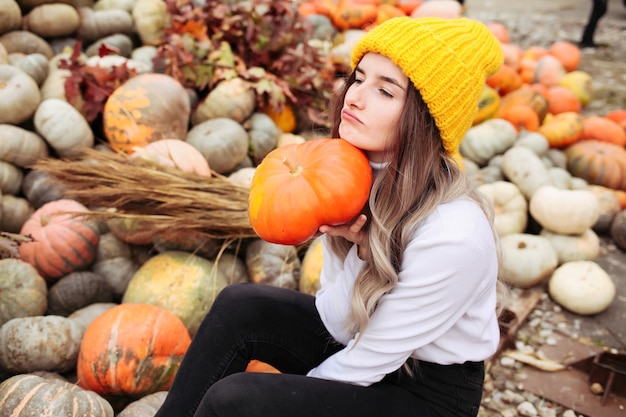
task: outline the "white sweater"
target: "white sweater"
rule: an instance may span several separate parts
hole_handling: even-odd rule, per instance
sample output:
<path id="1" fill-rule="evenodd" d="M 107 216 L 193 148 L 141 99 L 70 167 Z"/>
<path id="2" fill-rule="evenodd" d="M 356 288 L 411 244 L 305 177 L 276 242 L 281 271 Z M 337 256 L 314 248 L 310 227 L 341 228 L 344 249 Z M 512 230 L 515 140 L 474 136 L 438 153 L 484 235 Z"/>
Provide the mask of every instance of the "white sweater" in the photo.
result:
<path id="1" fill-rule="evenodd" d="M 480 207 L 470 199 L 461 199 L 440 206 L 421 225 L 405 251 L 397 285 L 393 290 L 383 296 L 365 331 L 357 344 L 345 325 L 355 278 L 363 263 L 358 257 L 356 245 L 352 247 L 343 263 L 330 251 L 324 236 L 323 265 L 316 305 L 324 324 L 333 337 L 347 347 L 330 357 L 309 372 L 308 376 L 367 386 L 379 381 L 386 375 L 400 368 L 409 357 L 445 365 L 487 359 L 495 352 L 500 338 L 496 312 L 497 255 L 492 231 Z"/>

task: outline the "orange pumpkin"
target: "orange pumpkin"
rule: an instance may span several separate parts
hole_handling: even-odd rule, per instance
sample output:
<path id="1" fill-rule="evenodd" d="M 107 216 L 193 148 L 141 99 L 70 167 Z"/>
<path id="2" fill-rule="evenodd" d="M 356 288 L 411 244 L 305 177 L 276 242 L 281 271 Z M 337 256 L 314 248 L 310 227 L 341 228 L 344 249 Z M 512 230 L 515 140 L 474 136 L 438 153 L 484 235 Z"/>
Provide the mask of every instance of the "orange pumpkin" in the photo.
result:
<path id="1" fill-rule="evenodd" d="M 508 109 L 513 106 L 523 105 L 532 109 L 536 112 L 539 122 L 543 121 L 548 112 L 548 102 L 538 90 L 529 86 L 530 87 L 521 87 L 509 93 L 502 98 L 498 115 L 508 113 Z"/>
<path id="2" fill-rule="evenodd" d="M 592 184 L 601 185 L 612 189 L 626 191 L 626 149 L 617 145 L 611 143 L 594 140 L 584 140 L 576 143 L 567 148 L 564 152 L 567 160 L 567 169 L 574 176 L 585 179 L 588 183 Z"/>
<path id="3" fill-rule="evenodd" d="M 584 128 L 580 140 L 596 140 L 613 143 L 622 147 L 626 146 L 626 131 L 617 123 L 605 117 L 591 115 L 583 118 L 583 124 Z"/>
<path id="4" fill-rule="evenodd" d="M 567 112 L 573 112 L 580 113 L 582 110 L 582 104 L 581 102 L 573 91 L 565 87 L 558 85 L 548 87 L 547 94 L 548 94 L 549 112 L 552 114 L 557 114 Z"/>
<path id="5" fill-rule="evenodd" d="M 500 43 L 503 52 L 504 58 L 504 63 L 510 66 L 514 69 L 518 71 L 520 67 L 520 63 L 523 58 L 523 51 L 518 45 L 510 43 Z"/>
<path id="6" fill-rule="evenodd" d="M 406 14 L 403 10 L 396 6 L 389 4 L 380 4 L 378 8 L 377 18 L 376 19 L 375 24 L 380 24 L 391 18 L 396 17 L 406 16 Z"/>
<path id="7" fill-rule="evenodd" d="M 527 58 L 532 60 L 536 62 L 545 56 L 549 54 L 549 50 L 546 48 L 539 46 L 535 45 L 531 45 L 533 46 L 530 46 L 524 50 L 524 58 Z"/>
<path id="8" fill-rule="evenodd" d="M 259 236 L 268 242 L 287 245 L 294 245 L 302 243 L 313 237 L 321 225 L 336 225 L 345 223 L 353 219 L 362 209 L 368 198 L 372 180 L 372 172 L 367 158 L 362 151 L 342 139 L 323 138 L 310 140 L 301 144 L 288 145 L 275 149 L 267 155 L 257 167 L 251 184 L 249 200 L 249 216 L 252 227 Z"/>
<path id="9" fill-rule="evenodd" d="M 378 10 L 378 6 L 373 4 L 362 4 L 346 3 L 339 6 L 331 16 L 332 23 L 338 30 L 343 31 L 350 29 L 359 29 L 375 22 L 377 18 Z"/>
<path id="10" fill-rule="evenodd" d="M 417 8 L 422 5 L 423 1 L 424 0 L 400 0 L 396 6 L 402 10 L 407 15 L 411 15 L 414 11 Z"/>
<path id="11" fill-rule="evenodd" d="M 246 372 L 251 372 L 272 373 L 280 373 L 280 371 L 271 365 L 261 361 L 253 359 L 248 364 L 246 368 Z"/>
<path id="12" fill-rule="evenodd" d="M 61 199 L 46 203 L 31 215 L 22 227 L 20 233 L 26 235 L 31 235 L 35 241 L 21 244 L 19 250 L 20 258 L 34 267 L 42 277 L 49 281 L 54 281 L 72 272 L 86 269 L 94 260 L 100 237 L 97 226 L 93 221 L 74 215 L 88 211 L 85 206 L 76 201 L 68 199 Z"/>
<path id="13" fill-rule="evenodd" d="M 605 117 L 621 125 L 623 129 L 625 129 L 626 131 L 626 109 L 615 109 L 617 110 L 608 111 L 610 112 L 606 113 L 604 117 Z"/>
<path id="14" fill-rule="evenodd" d="M 528 106 L 519 104 L 508 107 L 499 113 L 499 117 L 510 122 L 515 128 L 518 133 L 524 130 L 527 131 L 533 132 L 537 131 L 540 125 L 539 117 L 535 111 L 535 110 Z"/>
<path id="15" fill-rule="evenodd" d="M 280 128 L 283 133 L 291 133 L 295 131 L 297 126 L 297 121 L 292 105 L 285 103 L 280 106 L 281 107 L 268 105 L 262 111 L 269 116 L 274 122 L 278 128 Z"/>
<path id="16" fill-rule="evenodd" d="M 498 71 L 486 79 L 486 84 L 491 87 L 497 90 L 501 96 L 503 96 L 521 87 L 523 82 L 521 76 L 517 70 L 507 64 L 503 64 Z"/>
<path id="17" fill-rule="evenodd" d="M 503 23 L 499 22 L 492 21 L 485 23 L 487 27 L 491 32 L 501 43 L 508 44 L 511 42 L 509 34 L 508 29 Z"/>
<path id="18" fill-rule="evenodd" d="M 537 131 L 542 134 L 548 141 L 551 148 L 563 148 L 577 142 L 582 134 L 583 130 L 583 117 L 579 113 L 573 112 L 566 112 L 555 115 L 549 115 Z"/>
<path id="19" fill-rule="evenodd" d="M 561 62 L 555 57 L 551 55 L 546 55 L 537 61 L 534 76 L 532 81 L 541 83 L 549 87 L 559 85 L 566 72 Z"/>
<path id="20" fill-rule="evenodd" d="M 180 139 L 184 140 L 187 134 L 190 116 L 190 101 L 188 93 L 180 83 L 168 75 L 155 73 L 145 73 L 130 79 L 115 90 L 106 101 L 103 113 L 103 131 L 113 150 L 133 154 L 133 147 L 143 147 L 151 142 L 162 139 Z"/>
<path id="21" fill-rule="evenodd" d="M 581 60 L 581 51 L 579 47 L 571 42 L 561 40 L 553 43 L 548 50 L 550 55 L 551 55 L 558 59 L 561 63 L 566 72 L 570 72 L 576 70 Z"/>
<path id="22" fill-rule="evenodd" d="M 191 339 L 185 326 L 178 317 L 164 309 L 150 304 L 139 304 L 123 303 L 104 312 L 91 322 L 84 333 L 77 362 L 76 372 L 78 383 L 82 388 L 91 390 L 107 398 L 115 397 L 138 398 L 151 393 L 168 389 L 189 346 Z"/>

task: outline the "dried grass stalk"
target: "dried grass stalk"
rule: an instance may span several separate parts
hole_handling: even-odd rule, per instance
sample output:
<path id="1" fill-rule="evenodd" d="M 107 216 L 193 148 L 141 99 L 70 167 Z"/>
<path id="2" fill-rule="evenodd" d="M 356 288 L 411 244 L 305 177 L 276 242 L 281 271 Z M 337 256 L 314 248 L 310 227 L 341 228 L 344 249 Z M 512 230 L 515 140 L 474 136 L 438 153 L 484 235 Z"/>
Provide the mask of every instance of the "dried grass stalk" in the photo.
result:
<path id="1" fill-rule="evenodd" d="M 183 172 L 177 169 L 163 167 L 152 162 L 108 152 L 101 152 L 94 149 L 87 149 L 75 160 L 47 158 L 38 161 L 32 168 L 47 173 L 62 186 L 66 197 L 74 199 L 92 210 L 87 215 L 103 219 L 118 218 L 135 218 L 153 227 L 156 235 L 166 236 L 168 231 L 201 233 L 209 238 L 230 240 L 257 236 L 250 225 L 247 213 L 249 190 L 216 173 L 210 178 Z"/>

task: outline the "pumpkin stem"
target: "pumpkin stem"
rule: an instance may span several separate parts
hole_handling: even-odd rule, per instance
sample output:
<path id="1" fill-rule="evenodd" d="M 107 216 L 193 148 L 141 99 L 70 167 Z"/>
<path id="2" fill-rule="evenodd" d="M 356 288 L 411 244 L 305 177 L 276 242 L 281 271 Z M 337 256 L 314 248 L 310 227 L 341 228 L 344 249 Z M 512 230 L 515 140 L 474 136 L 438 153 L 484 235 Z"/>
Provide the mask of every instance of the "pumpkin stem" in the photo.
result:
<path id="1" fill-rule="evenodd" d="M 289 160 L 285 157 L 284 157 L 282 161 L 287 167 L 289 170 L 291 175 L 293 176 L 297 176 L 301 173 L 303 169 L 301 165 L 295 165 Z"/>
<path id="2" fill-rule="evenodd" d="M 48 215 L 44 214 L 43 213 L 40 217 L 40 222 L 43 227 L 47 226 L 50 221 L 50 217 Z"/>

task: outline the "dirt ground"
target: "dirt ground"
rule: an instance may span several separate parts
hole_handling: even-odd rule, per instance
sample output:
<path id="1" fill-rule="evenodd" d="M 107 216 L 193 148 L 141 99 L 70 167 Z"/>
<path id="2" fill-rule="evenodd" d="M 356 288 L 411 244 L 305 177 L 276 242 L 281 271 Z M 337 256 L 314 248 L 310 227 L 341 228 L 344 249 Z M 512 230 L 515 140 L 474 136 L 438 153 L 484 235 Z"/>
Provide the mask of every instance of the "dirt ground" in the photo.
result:
<path id="1" fill-rule="evenodd" d="M 610 275 L 617 287 L 617 294 L 614 302 L 607 311 L 591 317 L 578 316 L 562 310 L 544 293 L 517 333 L 515 348 L 542 354 L 556 360 L 565 359 L 565 354 L 593 355 L 598 352 L 612 352 L 623 356 L 626 352 L 626 252 L 615 247 L 609 238 L 604 235 L 601 256 L 596 260 Z M 626 416 L 626 374 L 619 380 L 620 396 L 609 396 L 606 405 L 602 405 L 598 395 L 591 394 L 587 375 L 573 370 L 557 373 L 539 372 L 536 367 L 514 364 L 501 358 L 491 368 L 482 408 L 479 416 L 582 416 L 599 417 Z M 497 21 L 507 25 L 512 42 L 523 48 L 534 45 L 547 47 L 556 40 L 579 41 L 592 9 L 592 0 L 525 0 L 517 2 L 501 0 L 467 0 L 466 16 L 486 22 Z M 579 68 L 591 74 L 593 78 L 594 96 L 582 113 L 590 115 L 602 115 L 611 110 L 626 107 L 626 6 L 623 0 L 609 0 L 608 11 L 598 24 L 594 39 L 599 48 L 582 48 L 582 60 Z"/>

